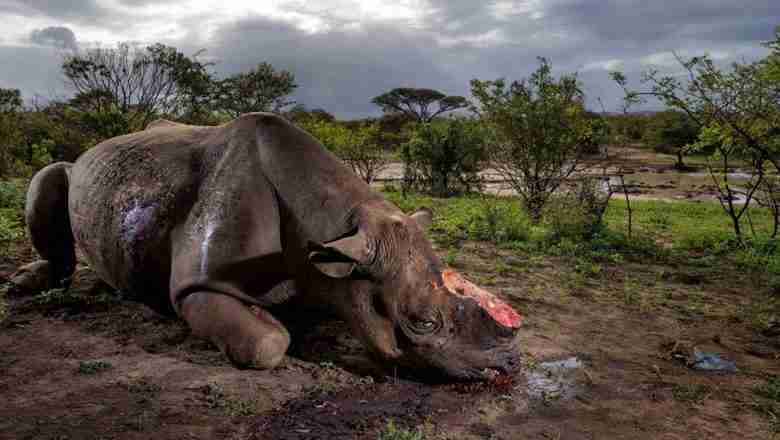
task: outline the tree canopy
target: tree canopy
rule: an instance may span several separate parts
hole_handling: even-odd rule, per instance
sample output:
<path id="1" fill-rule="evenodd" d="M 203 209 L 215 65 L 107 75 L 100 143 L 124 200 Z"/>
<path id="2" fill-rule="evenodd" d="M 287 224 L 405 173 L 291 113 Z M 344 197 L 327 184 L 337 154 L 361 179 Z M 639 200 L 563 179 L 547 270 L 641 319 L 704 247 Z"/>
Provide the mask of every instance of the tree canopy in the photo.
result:
<path id="1" fill-rule="evenodd" d="M 210 76 L 206 70 L 207 65 L 184 55 L 175 48 L 158 43 L 145 47 L 130 43 L 119 43 L 115 48 L 95 48 L 67 55 L 64 60 L 62 66 L 66 81 L 78 95 L 112 97 L 113 102 L 123 114 L 127 115 L 133 127 L 142 127 L 160 115 L 174 114 L 182 110 L 183 100 L 181 99 L 187 92 L 204 86 Z M 202 83 L 196 84 L 196 80 Z"/>
<path id="2" fill-rule="evenodd" d="M 0 88 L 0 113 L 10 113 L 18 111 L 22 108 L 22 103 L 21 94 L 18 89 L 10 89 Z"/>
<path id="3" fill-rule="evenodd" d="M 233 117 L 237 117 L 244 113 L 263 111 L 281 113 L 284 108 L 295 103 L 289 96 L 297 87 L 294 76 L 291 72 L 284 70 L 277 70 L 268 63 L 264 62 L 247 72 L 238 73 L 218 82 L 217 86 L 216 107 Z"/>
<path id="4" fill-rule="evenodd" d="M 596 139 L 601 138 L 605 125 L 585 111 L 584 96 L 576 74 L 565 74 L 556 79 L 547 60 L 540 57 L 540 66 L 529 78 L 507 84 L 506 80 L 485 81 L 471 80 L 472 93 L 478 102 L 476 110 L 489 125 L 494 133 L 496 141 L 490 149 L 491 162 L 518 193 L 532 218 L 539 219 L 543 208 L 552 195 L 575 170 L 584 152 Z"/>
<path id="5" fill-rule="evenodd" d="M 371 99 L 372 103 L 376 104 L 386 113 L 401 113 L 418 122 L 423 123 L 429 122 L 439 115 L 451 111 L 467 107 L 468 103 L 465 97 L 459 96 L 449 96 L 437 90 L 421 88 L 397 88 Z"/>

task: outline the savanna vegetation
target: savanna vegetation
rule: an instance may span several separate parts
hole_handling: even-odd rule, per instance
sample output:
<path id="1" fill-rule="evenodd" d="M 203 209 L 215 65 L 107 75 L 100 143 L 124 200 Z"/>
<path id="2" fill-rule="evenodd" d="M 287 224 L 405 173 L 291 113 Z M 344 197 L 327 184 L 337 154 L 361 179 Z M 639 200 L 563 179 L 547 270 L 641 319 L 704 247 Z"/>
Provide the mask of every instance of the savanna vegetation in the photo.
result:
<path id="1" fill-rule="evenodd" d="M 248 111 L 278 112 L 302 127 L 406 213 L 427 206 L 436 213 L 430 235 L 445 263 L 467 273 L 482 285 L 503 289 L 530 322 L 527 355 L 529 372 L 536 368 L 534 352 L 543 358 L 549 345 L 590 357 L 582 387 L 607 401 L 620 394 L 621 408 L 603 407 L 593 401 L 567 404 L 568 411 L 605 438 L 616 437 L 616 420 L 601 426 L 605 416 L 588 412 L 596 408 L 615 412 L 641 426 L 639 436 L 690 432 L 704 434 L 729 424 L 710 414 L 728 408 L 755 436 L 780 433 L 780 371 L 773 365 L 780 357 L 780 125 L 780 28 L 763 59 L 721 67 L 707 57 L 679 58 L 680 76 L 648 70 L 635 90 L 623 73 L 613 73 L 617 86 L 624 88 L 627 109 L 645 99 L 659 99 L 666 111 L 609 113 L 590 110 L 576 72 L 554 75 L 551 63 L 542 58 L 528 78 L 472 80 L 472 100 L 431 89 L 397 88 L 372 98 L 384 115 L 355 121 L 340 121 L 324 109 L 308 109 L 290 97 L 298 85 L 293 74 L 260 61 L 254 69 L 219 78 L 211 64 L 162 44 L 147 46 L 128 44 L 74 53 L 62 59 L 63 77 L 73 93 L 67 100 L 32 101 L 14 89 L 0 89 L 0 264 L 16 265 L 31 256 L 23 219 L 25 187 L 34 172 L 52 161 L 71 160 L 103 140 L 142 129 L 150 121 L 162 117 L 193 124 L 219 124 Z M 507 434 L 496 420 L 521 420 L 513 428 L 556 439 L 556 418 L 536 432 L 517 403 L 528 396 L 518 387 L 482 394 L 465 433 L 457 423 L 441 428 L 428 416 L 364 425 L 365 432 L 383 439 L 480 438 L 479 429 Z M 367 389 L 391 399 L 398 390 L 374 384 L 370 377 L 343 370 L 326 357 L 315 364 L 293 365 L 280 381 L 299 380 L 296 369 L 316 371 L 317 386 L 289 392 L 288 413 L 313 420 L 329 411 L 326 398 L 342 403 L 357 399 L 375 405 Z M 626 180 L 638 166 L 620 161 L 620 150 L 627 147 L 669 157 L 676 172 L 705 171 L 715 191 L 710 201 L 653 200 L 634 197 Z M 36 302 L 11 305 L 0 292 L 0 322 L 10 312 L 72 315 L 80 308 L 100 336 L 129 338 L 100 306 L 121 300 L 106 294 L 97 302 L 56 290 L 39 296 Z M 214 363 L 207 350 L 177 340 L 173 330 L 136 310 L 118 320 L 138 332 L 140 341 L 181 361 Z M 240 390 L 228 391 L 210 382 L 203 386 L 205 412 L 242 419 L 278 411 Z M 741 371 L 735 379 L 696 375 L 690 368 L 694 346 L 713 344 L 737 358 Z M 81 360 L 74 367 L 81 381 L 119 373 L 121 360 Z M 122 377 L 120 383 L 140 398 L 152 399 L 164 390 L 153 383 L 153 372 L 143 379 Z M 440 391 L 441 409 L 419 388 L 406 389 L 427 410 L 453 411 L 463 403 L 447 405 L 451 390 Z M 161 410 L 137 420 L 132 430 L 145 431 L 161 425 Z M 496 196 L 486 188 L 497 175 L 512 192 Z M 624 412 L 637 401 L 662 413 Z M 546 409 L 566 396 L 547 393 L 539 399 Z M 405 400 L 380 416 L 404 416 Z M 262 429 L 288 429 L 274 419 L 268 416 Z M 637 395 L 623 395 L 609 384 L 617 381 L 624 389 L 641 390 Z M 357 431 L 367 422 L 356 419 L 349 426 Z M 166 333 L 164 342 L 153 338 L 155 331 Z M 27 338 L 23 322 L 16 331 Z M 262 395 L 263 382 L 251 390 Z M 747 176 L 736 182 L 735 171 Z M 549 317 L 566 316 L 570 323 Z M 661 401 L 667 410 L 652 406 Z"/>

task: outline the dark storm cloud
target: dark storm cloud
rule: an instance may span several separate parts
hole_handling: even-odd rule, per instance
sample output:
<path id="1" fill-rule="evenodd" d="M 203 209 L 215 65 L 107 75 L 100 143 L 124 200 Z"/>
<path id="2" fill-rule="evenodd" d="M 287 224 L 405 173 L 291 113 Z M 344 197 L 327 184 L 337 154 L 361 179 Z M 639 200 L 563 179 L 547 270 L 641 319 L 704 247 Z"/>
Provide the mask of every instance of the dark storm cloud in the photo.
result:
<path id="1" fill-rule="evenodd" d="M 430 36 L 419 33 L 408 33 L 388 25 L 366 25 L 361 30 L 333 31 L 309 34 L 290 25 L 260 18 L 243 20 L 222 28 L 215 36 L 212 47 L 208 49 L 209 56 L 216 59 L 218 70 L 227 74 L 249 69 L 260 62 L 267 61 L 277 67 L 289 70 L 295 74 L 299 87 L 296 98 L 309 107 L 321 107 L 345 117 L 365 115 L 376 112 L 376 107 L 369 102 L 371 98 L 391 88 L 401 86 L 433 87 L 445 90 L 460 88 L 452 79 L 450 74 L 438 64 L 435 43 Z"/>
<path id="2" fill-rule="evenodd" d="M 766 53 L 759 43 L 771 39 L 775 25 L 780 25 L 780 1 L 774 0 L 678 0 L 673 2 L 636 0 L 532 0 L 520 1 L 428 0 L 425 16 L 413 21 L 362 21 L 357 29 L 342 26 L 359 22 L 332 13 L 331 4 L 304 2 L 289 7 L 288 11 L 318 16 L 332 26 L 312 34 L 283 21 L 251 15 L 221 25 L 210 34 L 204 33 L 203 16 L 170 17 L 170 21 L 189 31 L 185 38 L 164 40 L 190 54 L 205 47 L 208 59 L 218 62 L 214 68 L 219 76 L 247 70 L 263 60 L 294 73 L 299 85 L 295 98 L 310 107 L 322 107 L 344 118 L 378 114 L 369 99 L 395 86 L 435 87 L 449 93 L 469 95 L 469 79 L 522 78 L 538 67 L 537 56 L 548 57 L 556 72 L 579 71 L 592 107 L 598 108 L 596 97 L 601 97 L 610 111 L 618 107 L 620 91 L 609 79 L 608 70 L 620 68 L 633 80 L 652 62 L 673 70 L 671 50 L 688 56 L 709 52 L 723 64 L 736 60 L 752 60 Z M 0 20 L 3 13 L 58 19 L 79 33 L 78 23 L 109 30 L 134 23 L 133 18 L 92 1 L 0 0 Z M 32 79 L 44 75 L 30 62 L 10 67 L 4 58 L 0 64 L 0 82 L 21 81 L 29 88 L 42 81 Z M 43 64 L 50 65 L 53 49 L 36 51 L 0 47 L 0 53 L 31 57 L 40 55 Z M 119 0 L 128 15 L 128 7 L 162 4 L 162 0 Z M 56 70 L 49 83 L 60 88 Z M 18 72 L 20 68 L 29 69 L 26 75 Z M 139 12 L 134 21 L 144 21 Z"/>
<path id="3" fill-rule="evenodd" d="M 31 32 L 30 37 L 30 41 L 36 44 L 44 46 L 50 46 L 63 49 L 69 49 L 73 50 L 77 49 L 77 43 L 75 34 L 71 29 L 61 26 L 54 26 L 41 29 L 37 29 Z"/>
<path id="4" fill-rule="evenodd" d="M 88 21 L 100 16 L 104 16 L 110 14 L 109 10 L 101 5 L 95 0 L 0 0 L 0 14 L 9 13 L 26 16 L 42 16 L 51 18 L 68 19 L 79 22 Z"/>

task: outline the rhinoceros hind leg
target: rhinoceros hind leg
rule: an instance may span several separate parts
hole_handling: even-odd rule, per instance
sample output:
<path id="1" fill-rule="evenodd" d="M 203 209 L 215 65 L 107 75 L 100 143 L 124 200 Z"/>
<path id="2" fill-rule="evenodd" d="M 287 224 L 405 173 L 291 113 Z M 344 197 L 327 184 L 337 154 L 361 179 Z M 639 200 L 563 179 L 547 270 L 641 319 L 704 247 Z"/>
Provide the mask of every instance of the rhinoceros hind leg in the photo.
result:
<path id="1" fill-rule="evenodd" d="M 11 292 L 19 294 L 36 293 L 50 289 L 54 287 L 51 282 L 51 264 L 46 260 L 39 260 L 32 263 L 27 264 L 17 269 L 8 279 L 12 286 Z"/>
<path id="2" fill-rule="evenodd" d="M 72 164 L 64 162 L 58 162 L 41 169 L 32 179 L 26 196 L 25 216 L 31 239 L 35 248 L 44 260 L 48 261 L 49 279 L 49 287 L 69 287 L 71 277 L 75 269 L 76 263 L 75 247 L 71 227 L 68 205 L 69 182 L 68 173 Z"/>
<path id="3" fill-rule="evenodd" d="M 220 348 L 232 363 L 244 368 L 271 369 L 281 362 L 290 343 L 290 336 L 285 327 L 268 312 L 258 307 L 250 308 L 231 296 L 212 292 L 195 292 L 184 298 L 181 304 L 181 315 L 191 328 L 194 335 L 209 340 Z"/>

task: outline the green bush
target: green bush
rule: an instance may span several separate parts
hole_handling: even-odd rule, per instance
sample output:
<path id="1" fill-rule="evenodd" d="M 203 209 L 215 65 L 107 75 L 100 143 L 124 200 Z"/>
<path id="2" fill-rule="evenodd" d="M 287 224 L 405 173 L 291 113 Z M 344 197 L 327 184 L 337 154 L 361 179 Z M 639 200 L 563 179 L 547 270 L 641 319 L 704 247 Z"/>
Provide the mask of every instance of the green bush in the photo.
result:
<path id="1" fill-rule="evenodd" d="M 469 237 L 475 239 L 489 241 L 497 244 L 518 241 L 528 241 L 531 235 L 531 223 L 526 214 L 514 203 L 501 203 L 502 201 L 495 198 L 485 198 L 482 202 L 481 210 L 471 218 L 470 224 L 468 225 Z"/>
<path id="2" fill-rule="evenodd" d="M 22 182 L 17 180 L 10 181 L 0 181 L 0 209 L 7 209 L 19 212 L 20 213 L 24 210 L 25 200 L 25 190 Z"/>
<path id="3" fill-rule="evenodd" d="M 402 145 L 401 155 L 405 166 L 404 177 L 404 189 L 424 192 L 439 197 L 447 197 L 458 194 L 476 192 L 481 188 L 481 179 L 478 173 L 485 159 L 485 151 L 486 132 L 476 121 L 459 118 L 450 118 L 420 125 L 412 132 L 410 140 Z"/>
<path id="4" fill-rule="evenodd" d="M 24 189 L 19 181 L 0 181 L 0 249 L 5 250 L 12 243 L 24 237 L 25 232 L 23 220 L 23 215 L 25 199 Z"/>
<path id="5" fill-rule="evenodd" d="M 544 212 L 544 217 L 550 228 L 550 238 L 554 242 L 564 238 L 576 241 L 587 241 L 591 239 L 602 229 L 604 216 L 609 202 L 610 192 L 603 189 L 601 179 L 595 178 L 577 179 L 568 190 L 563 193 L 552 198 Z"/>
<path id="6" fill-rule="evenodd" d="M 341 158 L 359 176 L 365 181 L 370 184 L 386 166 L 389 161 L 387 155 L 383 150 L 378 141 L 380 136 L 380 126 L 376 123 L 355 125 L 350 127 L 338 122 L 321 119 L 310 118 L 303 121 L 299 124 L 323 144 L 326 148 Z"/>
<path id="7" fill-rule="evenodd" d="M 776 276 L 780 275 L 780 245 L 777 240 L 771 239 L 764 240 L 758 239 L 748 241 L 744 242 L 742 246 L 736 246 L 736 250 L 734 256 L 737 267 L 748 270 L 761 271 Z"/>

